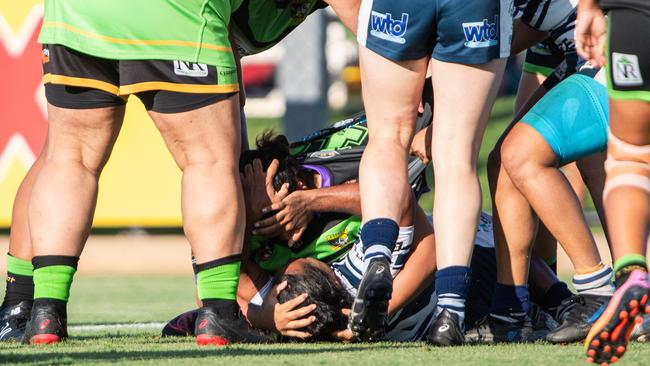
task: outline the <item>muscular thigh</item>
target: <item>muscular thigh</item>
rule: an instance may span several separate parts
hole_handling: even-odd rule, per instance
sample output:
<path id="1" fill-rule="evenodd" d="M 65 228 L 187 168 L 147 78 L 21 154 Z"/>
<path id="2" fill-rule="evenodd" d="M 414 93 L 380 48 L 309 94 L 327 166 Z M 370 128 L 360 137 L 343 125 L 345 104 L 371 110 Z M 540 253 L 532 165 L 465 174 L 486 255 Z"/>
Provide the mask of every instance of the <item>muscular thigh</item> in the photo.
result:
<path id="1" fill-rule="evenodd" d="M 494 101 L 505 63 L 503 59 L 494 60 L 484 65 L 466 65 L 444 62 L 432 59 L 432 79 L 434 91 L 434 101 L 435 109 L 433 127 L 433 158 L 447 159 L 451 156 L 466 162 L 475 162 L 476 156 L 492 105 Z"/>
<path id="2" fill-rule="evenodd" d="M 182 169 L 188 164 L 226 162 L 235 164 L 239 158 L 240 144 L 239 104 L 237 95 L 233 95 L 228 98 L 200 108 L 180 113 L 163 113 L 151 111 L 149 113 L 160 132 L 168 148 L 172 154 L 178 166 Z"/>
<path id="3" fill-rule="evenodd" d="M 421 95 L 427 63 L 427 59 L 423 58 L 419 60 L 395 62 L 387 59 L 363 47 L 360 47 L 360 61 L 362 65 L 362 77 L 364 102 L 368 119 L 369 135 L 370 141 L 386 138 L 398 138 L 405 147 L 407 147 L 414 129 L 417 110 Z"/>
<path id="4" fill-rule="evenodd" d="M 70 109 L 57 107 L 48 103 L 48 130 L 46 158 L 78 161 L 91 171 L 98 173 L 103 167 L 107 161 L 120 129 L 124 113 L 124 106 L 87 109 Z"/>

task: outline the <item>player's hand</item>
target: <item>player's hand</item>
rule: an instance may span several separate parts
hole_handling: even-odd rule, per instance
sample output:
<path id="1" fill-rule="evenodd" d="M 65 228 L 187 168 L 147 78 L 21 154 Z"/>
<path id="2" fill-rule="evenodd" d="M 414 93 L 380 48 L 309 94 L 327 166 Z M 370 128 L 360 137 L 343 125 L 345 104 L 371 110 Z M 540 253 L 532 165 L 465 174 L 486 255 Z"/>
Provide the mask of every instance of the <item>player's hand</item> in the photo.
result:
<path id="1" fill-rule="evenodd" d="M 280 292 L 286 288 L 288 282 L 284 281 L 273 289 L 272 296 L 275 300 L 274 311 L 273 317 L 276 330 L 281 334 L 285 336 L 305 339 L 312 336 L 311 333 L 300 330 L 316 321 L 316 316 L 310 315 L 316 308 L 315 304 L 301 306 L 307 298 L 307 294 L 302 294 L 282 304 L 279 303 L 277 299 Z"/>
<path id="2" fill-rule="evenodd" d="M 332 333 L 332 337 L 336 339 L 345 343 L 350 343 L 355 341 L 356 339 L 353 332 L 348 328 L 344 329 L 335 331 Z M 350 313 L 350 309 L 348 308 L 344 308 L 340 310 L 343 314 L 343 315 L 347 317 Z"/>
<path id="3" fill-rule="evenodd" d="M 313 213 L 309 208 L 309 191 L 299 191 L 293 192 L 280 201 L 262 209 L 263 213 L 278 211 L 275 215 L 264 220 L 259 221 L 255 223 L 255 228 L 265 228 L 280 224 L 286 232 L 290 234 L 288 244 L 290 247 L 299 246 L 302 235 L 313 218 Z"/>
<path id="4" fill-rule="evenodd" d="M 247 215 L 248 218 L 253 221 L 259 220 L 263 216 L 262 208 L 285 197 L 288 192 L 288 185 L 284 184 L 278 192 L 275 191 L 273 185 L 273 179 L 277 172 L 279 165 L 279 160 L 273 160 L 269 166 L 266 172 L 264 172 L 260 159 L 255 159 L 252 164 L 245 165 L 244 173 L 240 175 L 245 198 Z"/>
<path id="5" fill-rule="evenodd" d="M 605 66 L 605 55 L 606 33 L 607 28 L 605 16 L 595 0 L 581 0 L 578 7 L 578 13 L 575 32 L 576 50 L 581 57 L 591 62 L 596 66 L 601 67 Z"/>
<path id="6" fill-rule="evenodd" d="M 411 144 L 410 150 L 410 154 L 419 158 L 425 164 L 429 164 L 432 155 L 431 151 L 432 139 L 432 129 L 430 125 L 428 127 L 420 131 L 415 135 Z"/>

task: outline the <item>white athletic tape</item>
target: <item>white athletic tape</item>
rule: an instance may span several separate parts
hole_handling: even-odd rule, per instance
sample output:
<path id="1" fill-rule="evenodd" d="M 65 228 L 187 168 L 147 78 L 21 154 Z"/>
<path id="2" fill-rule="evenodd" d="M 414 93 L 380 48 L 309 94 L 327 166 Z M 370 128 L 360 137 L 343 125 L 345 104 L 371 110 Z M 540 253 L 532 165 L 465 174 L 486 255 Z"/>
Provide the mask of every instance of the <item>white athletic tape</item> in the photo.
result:
<path id="1" fill-rule="evenodd" d="M 639 189 L 644 190 L 650 194 L 650 181 L 647 177 L 635 174 L 621 174 L 607 179 L 603 193 L 603 201 L 606 201 L 608 196 L 613 189 L 624 187 L 634 187 Z"/>

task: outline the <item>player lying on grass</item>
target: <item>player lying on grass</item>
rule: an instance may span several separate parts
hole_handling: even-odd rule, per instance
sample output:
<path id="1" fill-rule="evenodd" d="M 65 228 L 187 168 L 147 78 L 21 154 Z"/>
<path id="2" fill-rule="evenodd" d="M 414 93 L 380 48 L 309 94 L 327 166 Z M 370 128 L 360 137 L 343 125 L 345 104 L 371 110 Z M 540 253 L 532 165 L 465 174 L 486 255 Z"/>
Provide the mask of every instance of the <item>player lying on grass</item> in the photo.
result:
<path id="1" fill-rule="evenodd" d="M 565 164 L 596 154 L 593 158 L 602 162 L 602 152 L 606 145 L 607 111 L 605 87 L 592 79 L 597 70 L 586 68 L 581 72 L 566 79 L 548 93 L 517 123 L 507 130 L 491 156 L 489 177 L 495 205 L 495 228 L 499 278 L 494 296 L 508 306 L 495 306 L 484 322 L 478 328 L 468 331 L 468 337 L 475 341 L 506 340 L 506 333 L 523 331 L 528 300 L 527 278 L 530 254 L 535 237 L 538 216 L 563 246 L 571 259 L 576 271 L 573 282 L 580 296 L 571 300 L 577 303 L 566 315 L 561 326 L 546 338 L 553 342 L 567 342 L 583 340 L 591 326 L 589 320 L 609 299 L 613 292 L 611 268 L 602 264 L 593 236 L 586 222 L 578 199 L 559 167 Z M 600 194 L 605 173 L 600 169 L 587 182 L 602 218 Z"/>
<path id="2" fill-rule="evenodd" d="M 314 215 L 303 237 L 303 242 L 311 244 L 297 249 L 289 248 L 280 237 L 266 241 L 270 244 L 259 246 L 259 239 L 253 240 L 254 260 L 248 263 L 240 285 L 239 298 L 244 307 L 257 291 L 246 287 L 244 278 L 263 278 L 257 288 L 269 288 L 261 285 L 279 268 L 283 268 L 275 277 L 288 279 L 287 291 L 279 291 L 281 303 L 305 285 L 297 287 L 295 282 L 315 284 L 329 282 L 329 286 L 321 285 L 308 290 L 309 303 L 317 303 L 328 308 L 317 311 L 327 311 L 333 307 L 339 310 L 349 304 L 343 301 L 350 296 L 341 296 L 340 287 L 354 295 L 363 271 L 363 262 L 361 258 L 361 243 L 357 242 L 351 251 L 350 246 L 355 242 L 359 223 L 358 215 L 350 217 L 357 223 L 356 230 L 342 233 L 323 231 L 322 227 L 331 227 L 332 211 L 343 212 L 347 215 L 359 214 L 358 189 L 356 182 L 340 185 L 343 194 L 333 194 L 335 188 L 298 189 L 272 208 L 285 207 L 279 212 L 291 216 L 300 216 L 291 211 L 305 212 L 304 209 L 286 209 L 290 207 L 304 207 L 315 202 L 319 210 L 331 211 L 316 213 L 313 209 L 308 210 Z M 395 282 L 400 283 L 389 305 L 389 312 L 392 316 L 386 339 L 403 340 L 421 340 L 426 333 L 435 303 L 434 290 L 429 281 L 436 266 L 430 261 L 435 257 L 433 238 L 429 222 L 417 206 L 412 254 L 407 250 L 410 245 L 410 241 L 400 241 L 399 249 L 393 256 L 394 273 L 404 265 Z M 492 246 L 491 221 L 488 215 L 482 215 L 473 264 L 477 273 L 471 286 L 468 319 L 473 324 L 488 308 L 495 276 L 495 265 Z M 265 310 L 249 312 L 248 317 L 254 325 L 277 330 L 286 335 L 305 335 L 304 331 L 287 330 L 284 324 L 272 324 L 273 319 L 286 319 L 286 315 L 272 315 L 273 305 L 279 301 L 272 296 L 266 300 Z M 314 322 L 307 333 L 316 334 L 316 339 L 330 338 L 330 333 L 326 331 L 336 327 L 341 317 L 317 315 L 315 319 L 310 315 L 299 321 L 291 320 L 296 328 L 303 328 L 305 324 Z M 195 313 L 188 312 L 171 321 L 163 332 L 168 335 L 191 334 Z M 541 291 L 549 291 L 558 281 L 551 270 L 539 259 L 533 277 Z M 291 258 L 317 257 L 330 265 L 331 269 L 312 260 L 301 260 L 282 267 Z M 262 154 L 277 154 L 281 148 L 270 149 L 261 145 Z M 292 302 L 287 305 L 276 306 L 281 311 L 292 310 L 296 305 Z M 314 172 L 308 172 L 306 180 L 304 174 L 299 174 L 308 182 L 314 181 Z M 332 250 L 331 241 L 338 242 L 338 251 Z M 294 186 L 306 188 L 312 185 L 300 182 Z M 397 314 L 393 315 L 407 301 L 407 306 Z M 281 232 L 282 237 L 291 240 L 287 232 Z M 318 176 L 316 182 L 331 181 Z M 291 313 L 295 315 L 301 315 L 305 309 Z M 417 291 L 423 289 L 423 293 L 415 297 Z M 327 201 L 327 207 L 320 205 L 322 201 Z M 415 320 L 420 324 L 414 329 Z M 282 182 L 276 182 L 276 190 Z M 421 235 L 424 226 L 426 235 Z M 282 172 L 276 176 L 287 176 Z M 312 238 L 319 235 L 319 241 Z M 324 151 L 323 156 L 331 156 Z M 246 175 L 252 174 L 250 168 Z M 323 146 L 319 143 L 311 145 Z M 258 299 L 264 296 L 254 296 Z M 348 229 L 347 223 L 343 228 Z"/>

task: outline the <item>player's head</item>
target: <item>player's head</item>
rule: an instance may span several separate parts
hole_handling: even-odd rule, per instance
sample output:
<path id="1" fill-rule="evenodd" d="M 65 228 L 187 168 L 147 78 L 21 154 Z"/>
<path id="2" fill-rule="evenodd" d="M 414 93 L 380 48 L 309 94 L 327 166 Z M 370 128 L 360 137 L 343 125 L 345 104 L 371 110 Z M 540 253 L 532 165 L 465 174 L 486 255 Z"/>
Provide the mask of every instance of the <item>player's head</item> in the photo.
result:
<path id="1" fill-rule="evenodd" d="M 256 138 L 256 149 L 247 151 L 243 153 L 240 159 L 240 171 L 243 171 L 245 166 L 252 163 L 256 158 L 260 160 L 265 171 L 274 159 L 279 160 L 279 168 L 277 173 L 273 180 L 273 184 L 276 191 L 279 191 L 283 184 L 288 183 L 290 192 L 294 191 L 298 189 L 313 188 L 313 173 L 302 167 L 296 158 L 291 155 L 289 142 L 285 135 L 277 134 L 271 130 L 267 130 Z"/>
<path id="2" fill-rule="evenodd" d="M 351 295 L 345 290 L 336 276 L 328 265 L 318 260 L 310 258 L 301 258 L 293 261 L 282 270 L 278 277 L 278 282 L 287 281 L 287 287 L 278 294 L 278 302 L 284 303 L 304 293 L 308 296 L 303 305 L 315 304 L 316 308 L 310 315 L 315 316 L 316 320 L 302 330 L 312 334 L 311 341 L 326 341 L 333 340 L 332 333 L 346 328 L 348 318 L 342 314 L 342 308 L 350 308 L 352 301 Z"/>

